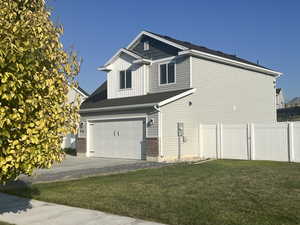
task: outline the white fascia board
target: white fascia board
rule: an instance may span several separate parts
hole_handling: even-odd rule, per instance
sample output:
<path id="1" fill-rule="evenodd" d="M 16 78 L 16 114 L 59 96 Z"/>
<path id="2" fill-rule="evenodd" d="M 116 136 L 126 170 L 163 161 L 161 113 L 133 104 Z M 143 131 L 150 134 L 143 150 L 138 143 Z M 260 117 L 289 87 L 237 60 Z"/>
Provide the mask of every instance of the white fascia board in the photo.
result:
<path id="1" fill-rule="evenodd" d="M 106 111 L 118 109 L 127 109 L 140 108 L 151 107 L 155 105 L 157 103 L 149 103 L 145 104 L 131 105 L 118 106 L 108 107 L 99 108 L 95 108 L 83 109 L 79 110 L 80 113 L 89 112 L 95 112 Z"/>
<path id="2" fill-rule="evenodd" d="M 269 74 L 275 76 L 276 78 L 283 74 L 280 72 L 275 71 L 259 67 L 245 63 L 240 62 L 235 60 L 233 60 L 218 56 L 203 52 L 195 50 L 186 50 L 178 53 L 178 55 L 190 55 L 197 56 L 213 60 L 227 63 L 238 66 L 248 69 L 252 69 L 252 70 L 260 72 Z"/>
<path id="3" fill-rule="evenodd" d="M 98 71 L 103 71 L 108 72 L 112 70 L 113 69 L 111 65 L 107 65 L 109 66 L 102 66 L 97 68 Z"/>
<path id="4" fill-rule="evenodd" d="M 127 49 L 129 49 L 140 39 L 142 35 L 145 35 L 160 41 L 175 47 L 181 49 L 181 50 L 185 50 L 189 49 L 183 46 L 168 40 L 153 34 L 146 31 L 142 31 L 142 32 L 138 34 L 138 35 L 127 47 Z"/>
<path id="5" fill-rule="evenodd" d="M 133 57 L 133 58 L 140 59 L 142 58 L 138 55 L 132 52 L 127 50 L 128 49 L 122 48 L 119 50 L 118 50 L 116 54 L 107 61 L 103 67 L 98 68 L 98 69 L 103 68 L 105 68 L 115 60 L 122 52 L 127 54 Z"/>
<path id="6" fill-rule="evenodd" d="M 196 90 L 196 88 L 192 88 L 194 89 L 191 89 L 182 93 L 167 99 L 161 102 L 160 102 L 157 104 L 159 108 L 160 107 L 163 106 L 169 103 L 177 100 L 181 98 L 191 94 L 195 92 Z"/>
<path id="7" fill-rule="evenodd" d="M 136 59 L 138 60 L 134 60 L 133 63 L 137 63 L 138 65 L 138 63 L 147 64 L 152 64 L 152 61 L 147 59 Z"/>
<path id="8" fill-rule="evenodd" d="M 98 67 L 97 70 L 100 71 L 108 72 L 112 70 L 108 68 L 110 67 L 100 66 L 102 67 Z"/>
<path id="9" fill-rule="evenodd" d="M 83 96 L 83 97 L 87 98 L 88 97 L 90 97 L 84 93 L 77 88 L 75 86 L 73 89 Z"/>

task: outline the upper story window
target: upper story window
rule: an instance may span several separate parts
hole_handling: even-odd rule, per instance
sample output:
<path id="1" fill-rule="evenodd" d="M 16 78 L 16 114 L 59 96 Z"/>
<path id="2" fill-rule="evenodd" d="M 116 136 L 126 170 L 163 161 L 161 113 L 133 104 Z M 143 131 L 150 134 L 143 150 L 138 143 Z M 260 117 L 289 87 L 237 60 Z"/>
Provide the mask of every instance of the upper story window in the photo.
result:
<path id="1" fill-rule="evenodd" d="M 175 63 L 167 63 L 165 64 L 160 64 L 159 67 L 160 67 L 159 69 L 160 85 L 167 84 L 175 83 Z"/>
<path id="2" fill-rule="evenodd" d="M 150 50 L 149 49 L 149 41 L 145 41 L 143 45 L 144 45 L 144 51 Z"/>
<path id="3" fill-rule="evenodd" d="M 132 71 L 130 70 L 122 70 L 124 71 L 120 71 L 120 89 L 132 88 Z"/>

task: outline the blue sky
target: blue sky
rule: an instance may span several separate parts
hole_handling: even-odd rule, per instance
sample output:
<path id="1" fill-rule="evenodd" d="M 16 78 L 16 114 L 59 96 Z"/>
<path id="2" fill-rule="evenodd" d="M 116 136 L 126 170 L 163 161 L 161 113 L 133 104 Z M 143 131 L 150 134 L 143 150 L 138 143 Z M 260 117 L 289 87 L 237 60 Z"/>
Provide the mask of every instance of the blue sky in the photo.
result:
<path id="1" fill-rule="evenodd" d="M 79 0 L 50 0 L 48 5 L 53 7 L 53 21 L 63 24 L 65 32 L 61 40 L 66 48 L 74 46 L 78 53 L 83 59 L 81 71 L 78 78 L 80 86 L 91 94 L 106 78 L 106 74 L 95 69 L 102 65 L 119 49 L 126 46 L 142 29 L 170 36 L 181 40 L 185 40 L 217 50 L 223 51 L 256 62 L 258 59 L 260 64 L 284 73 L 278 81 L 278 87 L 282 87 L 287 100 L 300 95 L 300 1 L 296 0 L 283 1 L 275 0 L 223 1 L 211 0 L 207 1 L 187 0 L 142 1 L 134 0 L 121 1 Z"/>

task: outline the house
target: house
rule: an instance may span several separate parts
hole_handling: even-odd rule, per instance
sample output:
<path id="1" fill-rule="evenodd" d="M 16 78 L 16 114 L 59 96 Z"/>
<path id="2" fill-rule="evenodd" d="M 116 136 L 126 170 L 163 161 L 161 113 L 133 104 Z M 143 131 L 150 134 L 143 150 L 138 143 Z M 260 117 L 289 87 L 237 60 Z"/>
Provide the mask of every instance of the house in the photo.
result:
<path id="1" fill-rule="evenodd" d="M 294 107 L 300 107 L 300 97 L 296 97 L 294 98 L 287 103 L 287 107 L 289 108 Z"/>
<path id="2" fill-rule="evenodd" d="M 79 97 L 79 100 L 80 104 L 85 100 L 88 98 L 89 94 L 80 87 L 78 86 L 76 89 L 75 87 L 73 88 L 69 86 L 68 97 L 68 103 L 71 104 L 76 101 L 77 97 Z M 69 133 L 71 134 L 67 134 L 63 139 L 62 146 L 62 148 L 71 148 L 75 149 L 76 147 L 76 135 Z"/>
<path id="3" fill-rule="evenodd" d="M 80 113 L 82 120 L 77 151 L 83 153 L 88 157 L 104 157 L 138 159 L 142 159 L 158 161 L 167 161 L 199 157 L 199 123 L 207 124 L 219 122 L 226 123 L 276 122 L 276 79 L 281 73 L 235 56 L 158 34 L 146 31 L 142 31 L 128 46 L 117 51 L 99 70 L 107 72 L 107 81 L 82 103 Z"/>
<path id="4" fill-rule="evenodd" d="M 279 109 L 285 108 L 285 102 L 282 89 L 281 88 L 277 88 L 276 91 L 276 108 Z"/>

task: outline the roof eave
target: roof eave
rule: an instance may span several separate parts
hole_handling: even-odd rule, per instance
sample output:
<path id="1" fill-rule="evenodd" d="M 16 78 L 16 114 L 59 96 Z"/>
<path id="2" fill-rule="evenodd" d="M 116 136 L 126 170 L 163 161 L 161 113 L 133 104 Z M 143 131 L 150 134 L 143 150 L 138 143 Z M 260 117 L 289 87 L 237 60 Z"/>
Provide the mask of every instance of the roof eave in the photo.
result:
<path id="1" fill-rule="evenodd" d="M 118 50 L 115 55 L 112 56 L 104 65 L 104 66 L 98 68 L 98 69 L 100 68 L 104 68 L 110 65 L 122 52 L 127 54 L 136 59 L 141 59 L 141 56 L 138 55 L 124 48 L 122 48 Z"/>
<path id="2" fill-rule="evenodd" d="M 153 62 L 151 60 L 145 59 L 141 58 L 143 59 L 138 59 L 133 61 L 133 63 L 140 64 L 145 64 L 149 65 Z"/>
<path id="3" fill-rule="evenodd" d="M 152 107 L 158 103 L 148 103 L 146 104 L 129 105 L 119 106 L 106 107 L 98 108 L 93 108 L 81 109 L 80 108 L 79 113 L 91 112 L 95 112 L 110 111 L 118 110 L 123 109 L 130 109 L 145 108 Z"/>
<path id="4" fill-rule="evenodd" d="M 109 72 L 113 69 L 111 69 L 106 66 L 101 66 L 96 69 L 99 71 Z"/>
<path id="5" fill-rule="evenodd" d="M 175 101 L 179 99 L 187 96 L 195 92 L 196 90 L 196 88 L 194 88 L 189 90 L 188 90 L 184 92 L 174 96 L 162 101 L 157 104 L 158 107 L 161 107 L 165 105 Z"/>
<path id="6" fill-rule="evenodd" d="M 157 106 L 157 107 L 161 107 L 165 105 L 175 101 L 179 99 L 187 96 L 195 92 L 197 88 L 193 88 L 184 92 L 171 97 L 162 101 L 158 102 L 149 103 L 132 105 L 116 106 L 109 107 L 95 108 L 80 109 L 78 113 L 94 112 L 111 111 L 125 109 L 130 109 L 145 108 Z"/>
<path id="7" fill-rule="evenodd" d="M 76 91 L 84 97 L 86 98 L 90 96 L 89 95 L 85 93 L 78 89 L 79 88 L 74 87 L 75 92 Z"/>

